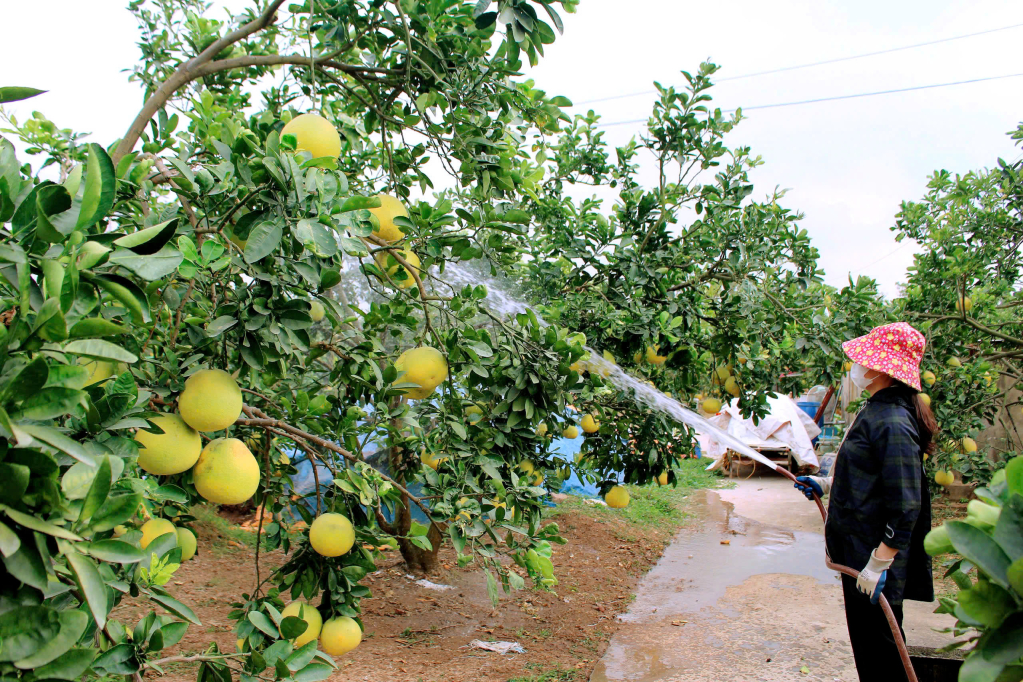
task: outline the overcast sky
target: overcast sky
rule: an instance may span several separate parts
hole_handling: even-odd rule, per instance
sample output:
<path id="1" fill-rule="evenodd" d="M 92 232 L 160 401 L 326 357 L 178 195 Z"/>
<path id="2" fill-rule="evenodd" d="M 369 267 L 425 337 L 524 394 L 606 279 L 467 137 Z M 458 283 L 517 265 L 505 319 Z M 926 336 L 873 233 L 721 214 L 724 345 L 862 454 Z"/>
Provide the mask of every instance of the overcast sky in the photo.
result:
<path id="1" fill-rule="evenodd" d="M 912 258 L 912 245 L 897 245 L 889 229 L 901 201 L 924 195 L 927 175 L 937 168 L 960 172 L 992 165 L 996 158 L 1018 159 L 1020 152 L 1005 135 L 1023 118 L 1023 77 L 954 87 L 746 112 L 748 117 L 728 139 L 731 146 L 748 145 L 767 162 L 753 174 L 757 198 L 777 187 L 790 189 L 785 205 L 802 211 L 830 283 L 841 286 L 850 272 L 876 277 L 885 293 L 893 295 Z M 562 94 L 577 102 L 647 90 L 653 81 L 681 86 L 680 69 L 693 70 L 707 57 L 721 65 L 720 78 L 886 49 L 1023 23 L 1023 4 L 1010 0 L 961 1 L 733 0 L 727 3 L 674 0 L 582 0 L 575 15 L 562 14 L 567 28 L 531 75 L 549 94 Z M 141 103 L 140 91 L 123 73 L 137 58 L 137 27 L 121 0 L 36 0 L 30 3 L 6 2 L 0 12 L 0 63 L 5 65 L 0 85 L 24 85 L 50 90 L 45 96 L 6 107 L 22 117 L 39 108 L 58 124 L 94 133 L 94 140 L 105 145 L 123 134 Z M 721 83 L 713 89 L 716 104 L 724 108 L 745 107 L 957 81 L 1023 72 L 1023 27 L 968 39 L 818 67 Z M 653 96 L 639 96 L 592 104 L 608 123 L 646 117 Z M 642 124 L 608 127 L 607 140 L 622 145 Z M 229 0 L 232 7 L 244 6 L 243 0 Z"/>

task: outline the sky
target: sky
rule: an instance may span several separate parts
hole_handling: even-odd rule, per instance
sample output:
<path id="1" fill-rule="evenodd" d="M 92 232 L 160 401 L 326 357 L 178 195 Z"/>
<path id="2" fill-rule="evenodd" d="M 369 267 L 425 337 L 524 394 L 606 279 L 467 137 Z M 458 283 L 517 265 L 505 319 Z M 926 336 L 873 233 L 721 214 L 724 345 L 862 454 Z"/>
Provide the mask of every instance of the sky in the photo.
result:
<path id="1" fill-rule="evenodd" d="M 894 296 L 915 251 L 912 243 L 897 244 L 890 229 L 901 202 L 924 196 L 928 175 L 938 168 L 958 172 L 992 166 L 998 157 L 1017 159 L 1021 152 L 1005 134 L 1023 120 L 1023 81 L 1022 77 L 945 88 L 745 112 L 747 117 L 726 140 L 730 146 L 747 145 L 767 163 L 754 171 L 755 197 L 765 197 L 776 187 L 789 190 L 784 204 L 805 214 L 803 223 L 818 250 L 828 283 L 841 287 L 850 274 L 874 277 L 886 295 Z M 723 77 L 872 52 L 1023 23 L 1023 4 L 1010 0 L 941 1 L 733 0 L 727 3 L 677 0 L 582 0 L 575 14 L 564 14 L 565 34 L 547 49 L 542 63 L 526 73 L 550 94 L 564 94 L 576 103 L 651 89 L 653 81 L 682 86 L 681 70 L 695 70 L 705 58 L 720 64 Z M 5 107 L 22 119 L 38 108 L 59 125 L 93 133 L 92 140 L 105 144 L 123 135 L 142 102 L 139 87 L 127 81 L 127 70 L 138 58 L 138 28 L 121 0 L 37 0 L 31 3 L 4 3 L 0 28 L 0 62 L 8 66 L 0 84 L 29 86 L 50 90 L 46 95 Z M 722 82 L 712 90 L 716 105 L 730 109 L 1022 73 L 1022 27 L 900 52 L 788 72 Z M 609 123 L 646 118 L 653 94 L 579 106 L 578 111 L 593 107 Z M 640 131 L 643 124 L 608 126 L 606 139 L 618 146 Z M 46 15 L 45 49 L 37 18 Z M 245 7 L 245 0 L 228 0 L 231 7 Z"/>

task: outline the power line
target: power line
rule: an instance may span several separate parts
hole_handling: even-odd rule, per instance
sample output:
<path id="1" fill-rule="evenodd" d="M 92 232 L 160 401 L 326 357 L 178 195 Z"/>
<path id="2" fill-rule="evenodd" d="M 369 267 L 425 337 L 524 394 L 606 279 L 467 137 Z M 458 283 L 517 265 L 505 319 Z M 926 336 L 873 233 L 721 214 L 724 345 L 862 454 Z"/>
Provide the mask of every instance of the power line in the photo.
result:
<path id="1" fill-rule="evenodd" d="M 720 82 L 743 79 L 836 63 L 903 51 L 948 42 L 1004 31 L 1021 27 L 1023 23 L 967 34 L 939 39 L 931 41 L 855 55 L 772 69 L 716 79 L 716 82 Z M 575 106 L 582 106 L 590 104 L 652 94 L 656 94 L 656 90 L 644 90 L 646 91 L 611 96 L 580 102 Z"/>
<path id="2" fill-rule="evenodd" d="M 889 90 L 852 94 L 788 102 L 740 107 L 743 111 L 784 107 L 824 102 L 891 94 L 976 83 L 1023 76 L 1023 72 L 1003 75 L 979 78 L 961 81 L 909 87 Z M 597 123 L 601 127 L 609 127 L 646 122 L 650 117 L 609 123 Z M 727 109 L 728 113 L 738 109 Z"/>

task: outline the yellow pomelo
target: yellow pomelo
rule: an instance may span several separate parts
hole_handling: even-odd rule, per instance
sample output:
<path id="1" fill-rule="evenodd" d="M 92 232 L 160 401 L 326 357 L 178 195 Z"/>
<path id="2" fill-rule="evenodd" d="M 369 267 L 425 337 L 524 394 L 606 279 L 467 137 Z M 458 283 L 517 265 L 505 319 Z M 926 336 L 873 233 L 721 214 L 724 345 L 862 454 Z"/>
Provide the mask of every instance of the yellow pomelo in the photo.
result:
<path id="1" fill-rule="evenodd" d="M 605 349 L 602 353 L 602 357 L 609 362 L 616 364 L 616 359 L 612 353 Z"/>
<path id="2" fill-rule="evenodd" d="M 935 471 L 934 478 L 935 482 L 944 487 L 947 487 L 954 482 L 954 476 L 951 472 L 945 471 Z"/>
<path id="3" fill-rule="evenodd" d="M 198 460 L 193 469 L 193 481 L 198 493 L 208 501 L 218 504 L 229 505 L 240 504 L 251 498 L 258 488 L 260 473 L 257 461 L 242 441 L 234 438 L 218 438 L 208 443 L 202 451 Z"/>
<path id="4" fill-rule="evenodd" d="M 470 423 L 476 423 L 482 419 L 483 411 L 479 406 L 475 405 L 471 405 L 466 408 L 464 412 L 465 416 L 469 419 Z M 477 418 L 473 419 L 474 415 Z"/>
<path id="5" fill-rule="evenodd" d="M 178 407 L 181 416 L 188 425 L 199 432 L 213 432 L 223 430 L 235 422 L 241 414 L 243 403 L 242 393 L 235 380 L 228 372 L 218 369 L 203 369 L 190 376 L 185 382 L 185 387 L 178 399 Z"/>
<path id="6" fill-rule="evenodd" d="M 929 407 L 931 404 L 931 399 L 929 395 L 927 394 L 922 393 L 921 392 L 920 397 L 922 403 Z"/>
<path id="7" fill-rule="evenodd" d="M 534 486 L 542 486 L 544 482 L 544 473 L 541 471 L 536 471 L 533 476 Z"/>
<path id="8" fill-rule="evenodd" d="M 598 431 L 600 426 L 593 416 L 589 414 L 583 416 L 580 423 L 582 430 L 586 433 L 594 433 Z"/>
<path id="9" fill-rule="evenodd" d="M 80 363 L 82 367 L 86 368 L 89 374 L 86 381 L 85 386 L 90 386 L 104 382 L 113 376 L 117 371 L 117 367 L 116 363 L 99 360 L 86 360 Z"/>
<path id="10" fill-rule="evenodd" d="M 853 363 L 849 361 L 848 361 L 844 363 L 843 367 L 844 371 L 848 372 L 852 370 Z"/>
<path id="11" fill-rule="evenodd" d="M 170 475 L 183 472 L 189 469 L 196 463 L 202 450 L 202 442 L 199 433 L 193 429 L 177 414 L 164 414 L 151 419 L 152 423 L 163 430 L 164 434 L 155 434 L 139 429 L 134 438 L 140 445 L 137 462 L 140 468 L 153 475 Z"/>
<path id="12" fill-rule="evenodd" d="M 373 234 L 390 243 L 402 240 L 405 235 L 401 228 L 394 223 L 395 217 L 408 217 L 408 212 L 404 205 L 395 197 L 384 194 L 377 195 L 381 202 L 381 207 L 368 209 L 377 219 L 379 226 L 375 228 Z"/>
<path id="13" fill-rule="evenodd" d="M 667 356 L 658 355 L 659 346 L 647 346 L 645 353 L 645 359 L 648 363 L 659 365 L 664 363 L 667 358 Z"/>
<path id="14" fill-rule="evenodd" d="M 527 460 L 523 460 L 517 465 L 517 469 L 521 470 L 527 477 L 533 474 L 535 470 L 535 466 L 531 461 Z"/>
<path id="15" fill-rule="evenodd" d="M 656 481 L 660 486 L 664 486 L 668 484 L 668 472 L 664 471 L 656 477 Z"/>
<path id="16" fill-rule="evenodd" d="M 297 600 L 290 603 L 282 610 L 281 614 L 282 618 L 291 617 L 296 617 L 306 622 L 308 626 L 304 632 L 293 640 L 294 647 L 298 648 L 318 638 L 320 634 L 323 622 L 322 617 L 318 610 L 311 605 L 301 600 Z"/>
<path id="17" fill-rule="evenodd" d="M 976 452 L 978 448 L 977 444 L 973 438 L 967 437 L 962 439 L 961 444 L 962 450 L 966 453 L 971 453 Z"/>
<path id="18" fill-rule="evenodd" d="M 630 497 L 628 492 L 623 486 L 613 486 L 607 493 L 604 499 L 607 505 L 612 508 L 623 508 L 628 505 Z"/>
<path id="19" fill-rule="evenodd" d="M 443 462 L 447 461 L 447 457 L 435 457 L 428 451 L 424 449 L 421 453 L 421 457 L 420 457 L 422 464 L 436 470 Z"/>
<path id="20" fill-rule="evenodd" d="M 310 545 L 318 554 L 328 557 L 337 557 L 346 553 L 353 547 L 355 540 L 354 528 L 349 519 L 340 513 L 328 512 L 317 517 L 310 526 L 309 535 Z"/>
<path id="21" fill-rule="evenodd" d="M 140 543 L 141 548 L 144 549 L 154 540 L 159 537 L 166 534 L 176 534 L 176 530 L 172 523 L 168 520 L 160 518 L 155 518 L 143 524 L 141 528 L 142 536 Z"/>
<path id="22" fill-rule="evenodd" d="M 928 386 L 933 386 L 936 381 L 936 376 L 932 371 L 927 370 L 922 373 L 921 376 L 922 381 Z"/>
<path id="23" fill-rule="evenodd" d="M 734 376 L 729 376 L 724 383 L 724 390 L 734 397 L 738 397 L 741 392 L 736 380 L 735 380 Z"/>
<path id="24" fill-rule="evenodd" d="M 187 561 L 195 556 L 197 548 L 197 539 L 190 529 L 179 527 L 175 529 L 178 541 L 178 545 L 181 549 L 181 561 Z"/>
<path id="25" fill-rule="evenodd" d="M 392 279 L 393 283 L 401 289 L 405 289 L 416 286 L 416 282 L 408 268 L 396 261 L 388 258 L 389 251 L 380 251 L 374 257 L 377 264 L 381 269 L 386 271 L 387 275 Z M 405 248 L 398 253 L 406 262 L 414 268 L 417 274 L 421 274 L 421 262 L 418 256 L 409 248 Z M 396 278 L 399 268 L 404 272 L 404 278 L 400 279 Z M 389 267 L 388 262 L 393 262 Z"/>
<path id="26" fill-rule="evenodd" d="M 548 425 L 542 421 L 538 426 L 536 430 L 537 436 L 541 437 L 545 437 L 548 433 Z"/>
<path id="27" fill-rule="evenodd" d="M 240 652 L 244 651 L 244 647 L 246 640 L 245 638 L 240 638 L 236 640 L 236 647 L 239 652 Z"/>
<path id="28" fill-rule="evenodd" d="M 126 526 L 122 525 L 116 525 L 113 529 L 113 537 L 118 538 L 126 534 L 128 530 Z"/>
<path id="29" fill-rule="evenodd" d="M 562 437 L 569 439 L 574 439 L 578 437 L 579 433 L 578 427 L 574 426 L 570 426 L 563 430 Z"/>
<path id="30" fill-rule="evenodd" d="M 972 309 L 973 305 L 971 298 L 967 296 L 968 297 L 959 297 L 956 302 L 955 307 L 958 312 L 968 312 Z"/>
<path id="31" fill-rule="evenodd" d="M 570 369 L 578 374 L 582 374 L 589 371 L 588 363 L 583 360 L 578 360 L 570 365 Z"/>
<path id="32" fill-rule="evenodd" d="M 715 373 L 720 382 L 725 382 L 732 374 L 731 366 L 727 365 L 721 365 L 716 368 Z"/>
<path id="33" fill-rule="evenodd" d="M 325 314 L 324 306 L 317 300 L 310 301 L 310 309 L 309 314 L 313 322 L 319 322 L 324 318 Z"/>
<path id="34" fill-rule="evenodd" d="M 348 617 L 336 617 L 323 623 L 320 635 L 320 646 L 322 651 L 332 656 L 340 656 L 354 649 L 360 644 L 362 637 L 362 630 L 357 621 Z"/>
<path id="35" fill-rule="evenodd" d="M 639 364 L 643 361 L 643 353 L 640 351 L 636 351 L 638 352 L 634 353 L 633 358 L 634 363 Z"/>
<path id="36" fill-rule="evenodd" d="M 720 411 L 722 404 L 720 400 L 716 398 L 705 398 L 700 405 L 702 411 L 708 414 L 716 414 Z"/>
<path id="37" fill-rule="evenodd" d="M 405 373 L 398 378 L 398 382 L 416 384 L 418 388 L 405 389 L 405 396 L 411 399 L 422 399 L 428 397 L 448 375 L 448 366 L 444 355 L 434 348 L 426 346 L 408 350 L 401 354 L 395 363 L 396 370 Z"/>
<path id="38" fill-rule="evenodd" d="M 322 116 L 311 113 L 305 113 L 295 117 L 285 125 L 281 131 L 281 136 L 288 134 L 296 136 L 296 151 L 308 151 L 313 158 L 328 157 L 337 159 L 341 150 L 341 141 L 339 133 L 332 123 Z"/>
<path id="39" fill-rule="evenodd" d="M 962 362 L 958 358 L 953 356 L 947 360 L 947 364 L 951 367 L 958 368 L 962 366 Z"/>

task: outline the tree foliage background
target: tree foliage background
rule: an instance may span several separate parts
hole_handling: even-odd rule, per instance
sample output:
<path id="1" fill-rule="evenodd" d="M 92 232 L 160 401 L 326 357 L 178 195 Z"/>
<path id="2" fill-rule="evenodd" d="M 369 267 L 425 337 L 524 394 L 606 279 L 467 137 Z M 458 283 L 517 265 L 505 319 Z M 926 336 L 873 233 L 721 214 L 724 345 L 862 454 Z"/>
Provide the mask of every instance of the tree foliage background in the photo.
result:
<path id="1" fill-rule="evenodd" d="M 748 148 L 729 149 L 724 137 L 742 118 L 711 107 L 712 64 L 683 74 L 683 88 L 661 87 L 645 134 L 623 148 L 608 150 L 595 113 L 570 118 L 566 98 L 549 95 L 518 75 L 525 62 L 536 63 L 561 31 L 574 0 L 261 1 L 237 16 L 214 20 L 198 0 L 136 0 L 129 5 L 142 30 L 142 59 L 131 75 L 145 87 L 145 103 L 122 139 L 96 143 L 39 115 L 6 121 L 34 165 L 0 139 L 0 538 L 0 672 L 5 678 L 76 679 L 159 670 L 196 615 L 166 587 L 182 556 L 171 535 L 140 550 L 138 526 L 149 517 L 187 526 L 198 498 L 190 472 L 157 478 L 138 469 L 133 434 L 173 409 L 186 378 L 205 366 L 234 373 L 244 392 L 246 408 L 226 434 L 245 439 L 260 463 L 261 481 L 254 500 L 267 548 L 289 554 L 281 570 L 261 573 L 231 613 L 242 651 L 202 653 L 199 676 L 314 680 L 328 677 L 335 663 L 311 642 L 296 650 L 291 641 L 305 625 L 280 613 L 288 597 L 312 600 L 325 618 L 358 615 L 375 555 L 365 548 L 395 541 L 410 568 L 430 570 L 442 541 L 452 543 L 462 565 L 478 564 L 490 589 L 557 588 L 549 557 L 560 539 L 556 524 L 542 522 L 542 498 L 572 469 L 602 485 L 648 482 L 690 449 L 689 433 L 640 405 L 585 366 L 586 342 L 688 403 L 698 394 L 723 393 L 714 369 L 731 364 L 744 408 L 763 414 L 766 393 L 834 381 L 841 371 L 840 344 L 882 317 L 872 281 L 860 280 L 839 291 L 822 285 L 816 251 L 779 194 L 757 201 L 747 173 L 760 161 Z M 409 402 L 394 362 L 403 349 L 430 344 L 447 356 L 449 377 L 430 399 Z M 316 555 L 297 522 L 327 511 L 343 512 L 356 526 L 356 548 L 335 560 Z M 311 158 L 280 130 L 295 115 L 313 109 L 331 121 L 343 137 L 339 158 Z M 582 463 L 566 465 L 551 453 L 550 436 L 591 412 L 604 419 Z M 465 283 L 469 266 L 519 286 L 539 314 L 499 315 L 485 283 Z M 404 244 L 389 244 L 372 234 L 379 191 L 400 197 L 409 207 Z M 148 601 L 152 609 L 138 624 L 123 623 L 110 612 L 125 600 Z M 299 506 L 290 499 L 302 459 L 320 479 Z M 578 198 L 573 184 L 614 189 L 614 202 Z M 642 187 L 636 171 L 651 158 L 659 170 L 657 186 Z M 7 86 L 0 101 L 18 101 L 38 92 Z M 386 467 L 366 461 L 372 451 L 386 452 Z M 405 248 L 417 254 L 422 267 L 411 268 Z M 327 314 L 314 323 L 314 300 Z M 430 523 L 412 522 L 417 507 Z"/>

